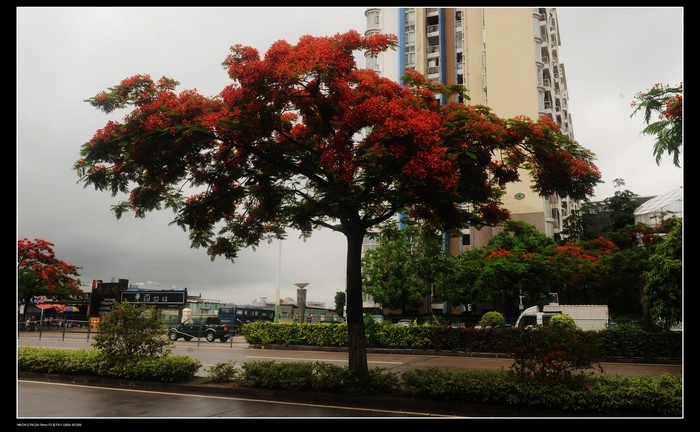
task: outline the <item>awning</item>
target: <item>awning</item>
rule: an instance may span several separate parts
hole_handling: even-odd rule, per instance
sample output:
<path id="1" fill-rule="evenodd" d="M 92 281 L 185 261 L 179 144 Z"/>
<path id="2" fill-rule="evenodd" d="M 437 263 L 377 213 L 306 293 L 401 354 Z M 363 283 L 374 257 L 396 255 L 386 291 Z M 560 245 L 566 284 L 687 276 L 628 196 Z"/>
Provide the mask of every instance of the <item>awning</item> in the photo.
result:
<path id="1" fill-rule="evenodd" d="M 32 305 L 40 309 L 45 310 L 53 308 L 58 312 L 80 312 L 79 307 L 63 304 L 39 303 L 41 304 L 36 304 Z"/>

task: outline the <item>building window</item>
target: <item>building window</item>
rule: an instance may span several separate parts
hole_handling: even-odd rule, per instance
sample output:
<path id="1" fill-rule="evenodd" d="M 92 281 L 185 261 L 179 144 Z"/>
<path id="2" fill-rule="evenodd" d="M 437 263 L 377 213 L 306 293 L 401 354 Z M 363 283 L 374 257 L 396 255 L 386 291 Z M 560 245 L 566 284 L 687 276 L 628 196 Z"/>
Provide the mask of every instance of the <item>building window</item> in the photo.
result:
<path id="1" fill-rule="evenodd" d="M 407 31 L 406 34 L 406 45 L 415 45 L 416 40 L 415 37 L 415 31 Z"/>
<path id="2" fill-rule="evenodd" d="M 405 23 L 408 27 L 409 24 L 415 24 L 415 10 L 411 8 L 412 9 L 407 9 L 405 13 Z"/>
<path id="3" fill-rule="evenodd" d="M 415 53 L 408 53 L 407 51 L 406 56 L 406 64 L 407 68 L 414 66 L 415 66 L 416 58 Z"/>
<path id="4" fill-rule="evenodd" d="M 366 17 L 367 21 L 366 22 L 367 28 L 370 29 L 378 28 L 379 26 L 380 21 L 379 10 L 375 10 L 367 13 Z"/>
<path id="5" fill-rule="evenodd" d="M 366 58 L 366 68 L 371 69 L 375 71 L 379 71 L 379 64 L 378 57 L 374 55 L 367 55 Z"/>
<path id="6" fill-rule="evenodd" d="M 545 110 L 545 94 L 543 90 L 538 90 L 538 108 L 540 112 Z"/>

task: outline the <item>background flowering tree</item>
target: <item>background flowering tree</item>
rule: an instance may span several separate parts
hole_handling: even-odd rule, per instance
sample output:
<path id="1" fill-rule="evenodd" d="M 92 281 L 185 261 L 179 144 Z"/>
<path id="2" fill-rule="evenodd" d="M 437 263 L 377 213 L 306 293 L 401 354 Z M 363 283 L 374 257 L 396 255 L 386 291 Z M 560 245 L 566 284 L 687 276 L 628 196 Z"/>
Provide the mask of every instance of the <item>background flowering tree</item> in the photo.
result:
<path id="1" fill-rule="evenodd" d="M 487 303 L 494 305 L 505 314 L 505 318 L 513 320 L 520 314 L 518 307 L 522 296 L 523 303 L 527 305 L 542 303 L 549 300 L 549 293 L 557 291 L 558 285 L 550 282 L 555 280 L 557 270 L 548 264 L 548 249 L 555 247 L 555 242 L 533 226 L 521 221 L 508 220 L 503 226 L 503 230 L 489 240 L 487 245 L 479 249 L 470 249 L 456 256 L 447 257 L 447 262 L 436 283 L 436 295 L 440 298 L 451 300 L 454 304 Z"/>
<path id="2" fill-rule="evenodd" d="M 543 195 L 557 193 L 581 200 L 591 194 L 601 175 L 592 162 L 593 155 L 568 137 L 548 118 L 535 121 L 522 117 L 506 120 L 495 116 L 488 107 L 438 103 L 436 95 L 466 94 L 462 87 L 433 84 L 413 70 L 405 76 L 403 85 L 356 67 L 353 51 L 380 52 L 396 46 L 395 35 L 362 36 L 354 31 L 329 37 L 302 36 L 296 46 L 279 40 L 261 57 L 255 48 L 235 45 L 223 63 L 232 82 L 215 97 L 204 97 L 191 90 L 175 93 L 176 81 L 165 77 L 155 82 L 147 75 L 135 75 L 87 101 L 108 113 L 121 108 L 133 108 L 122 123 L 110 122 L 81 147 L 81 158 L 73 165 L 84 185 L 129 197 L 113 207 L 117 217 L 130 210 L 138 217 L 166 206 L 175 212 L 174 222 L 188 232 L 193 247 L 205 247 L 209 256 L 235 260 L 240 249 L 255 246 L 265 239 L 283 238 L 288 227 L 299 230 L 306 237 L 319 227 L 339 231 L 347 238 L 346 287 L 350 369 L 362 377 L 367 375 L 366 343 L 362 311 L 361 246 L 367 230 L 402 212 L 424 220 L 438 221 L 444 230 L 500 223 L 509 216 L 498 201 L 506 184 L 519 181 L 520 168 L 527 170 L 534 180 L 532 189 Z"/>
<path id="3" fill-rule="evenodd" d="M 674 165 L 680 168 L 680 154 L 683 141 L 682 129 L 683 111 L 683 84 L 673 87 L 656 83 L 649 91 L 637 93 L 631 105 L 634 109 L 631 118 L 641 110 L 644 114 L 644 122 L 648 125 L 641 133 L 657 136 L 654 148 L 654 154 L 658 165 L 664 153 L 672 156 Z M 653 113 L 657 115 L 658 120 L 653 121 L 652 117 Z"/>
<path id="4" fill-rule="evenodd" d="M 56 258 L 53 248 L 53 243 L 40 239 L 30 240 L 26 238 L 18 241 L 17 257 L 18 267 L 18 296 L 25 304 L 25 313 L 32 297 L 36 295 L 43 295 L 60 300 L 67 299 L 75 295 L 84 294 L 80 288 L 79 268 Z"/>

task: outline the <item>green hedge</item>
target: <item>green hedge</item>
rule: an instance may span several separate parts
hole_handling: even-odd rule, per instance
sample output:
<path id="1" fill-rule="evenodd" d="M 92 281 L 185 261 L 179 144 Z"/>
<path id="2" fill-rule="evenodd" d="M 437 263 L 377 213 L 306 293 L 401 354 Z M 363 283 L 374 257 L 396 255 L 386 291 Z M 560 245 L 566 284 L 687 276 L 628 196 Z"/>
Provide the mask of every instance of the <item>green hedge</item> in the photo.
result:
<path id="1" fill-rule="evenodd" d="M 194 377 L 202 365 L 201 361 L 185 356 L 168 355 L 161 357 L 152 357 L 142 356 L 116 362 L 110 361 L 102 352 L 95 349 L 65 350 L 23 346 L 18 348 L 18 354 L 17 363 L 19 371 L 42 373 L 52 373 L 74 375 L 95 375 L 113 378 L 163 382 L 180 382 Z"/>
<path id="2" fill-rule="evenodd" d="M 397 326 L 390 323 L 366 325 L 367 344 L 368 348 L 411 349 L 462 352 L 509 353 L 508 348 L 514 340 L 520 339 L 523 332 L 530 332 L 536 339 L 538 331 L 511 327 L 475 329 L 425 325 L 411 326 Z M 577 330 L 580 339 L 584 343 L 596 348 L 602 357 L 612 357 L 654 359 L 682 359 L 682 333 L 668 332 L 652 332 L 626 327 L 607 330 L 595 331 Z M 346 347 L 348 338 L 346 324 L 304 324 L 256 322 L 243 325 L 243 332 L 246 342 L 253 345 L 280 345 L 287 346 L 300 345 L 322 347 Z"/>

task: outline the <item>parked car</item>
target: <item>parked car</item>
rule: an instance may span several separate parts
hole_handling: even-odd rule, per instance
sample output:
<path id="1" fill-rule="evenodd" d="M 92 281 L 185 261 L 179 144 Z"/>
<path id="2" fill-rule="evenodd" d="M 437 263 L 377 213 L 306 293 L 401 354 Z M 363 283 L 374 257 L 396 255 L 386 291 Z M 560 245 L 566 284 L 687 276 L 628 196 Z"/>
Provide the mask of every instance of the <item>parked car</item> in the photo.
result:
<path id="1" fill-rule="evenodd" d="M 170 340 L 175 341 L 182 337 L 185 341 L 189 341 L 193 338 L 198 338 L 203 337 L 209 342 L 213 342 L 218 339 L 222 342 L 226 342 L 231 336 L 228 325 L 222 325 L 217 317 L 192 317 L 187 319 L 175 327 L 168 330 L 168 336 Z"/>
<path id="2" fill-rule="evenodd" d="M 411 326 L 412 324 L 412 320 L 410 319 L 401 319 L 397 321 L 396 325 L 401 326 Z"/>

